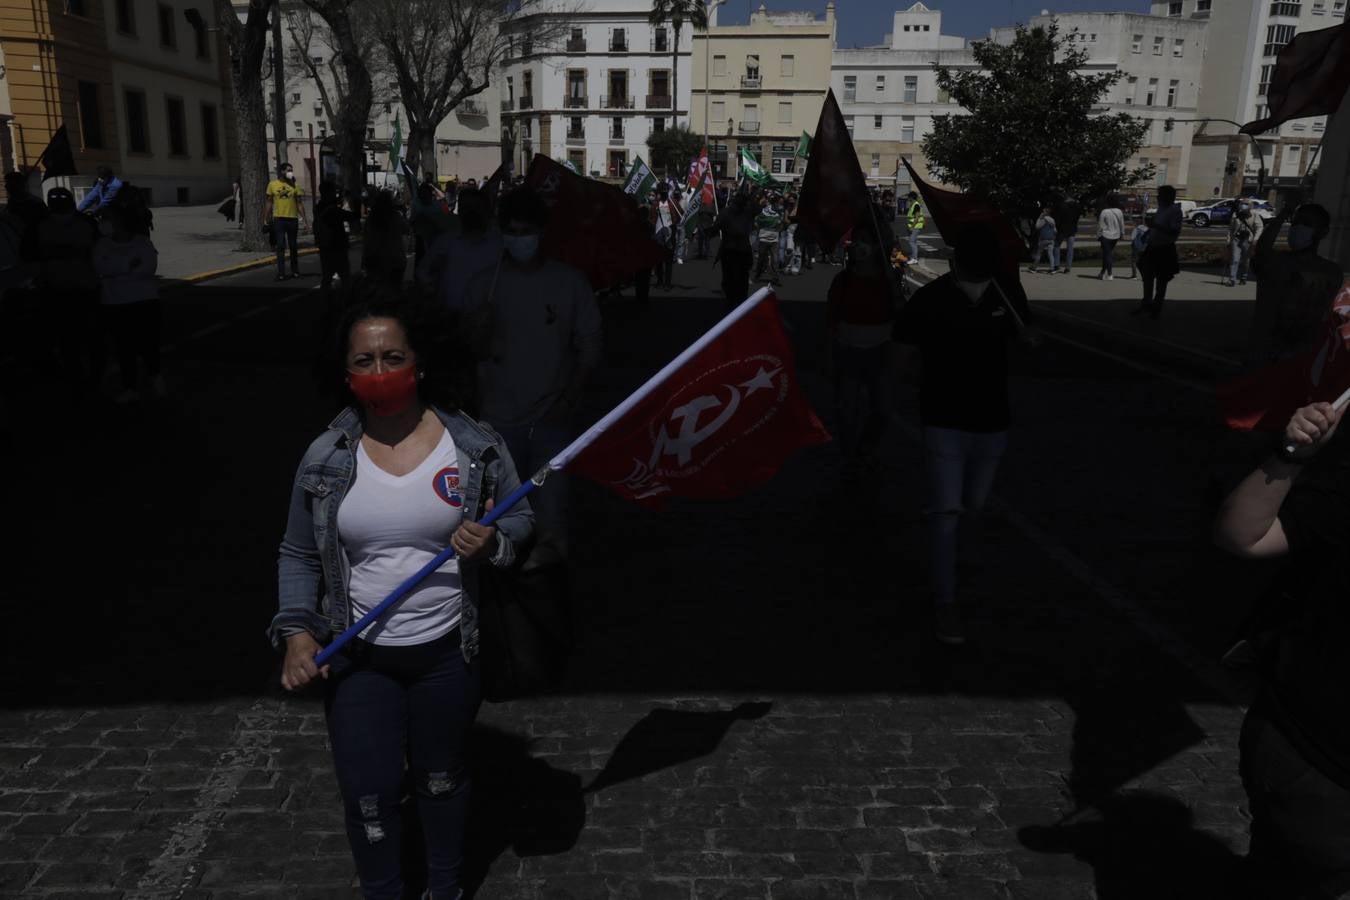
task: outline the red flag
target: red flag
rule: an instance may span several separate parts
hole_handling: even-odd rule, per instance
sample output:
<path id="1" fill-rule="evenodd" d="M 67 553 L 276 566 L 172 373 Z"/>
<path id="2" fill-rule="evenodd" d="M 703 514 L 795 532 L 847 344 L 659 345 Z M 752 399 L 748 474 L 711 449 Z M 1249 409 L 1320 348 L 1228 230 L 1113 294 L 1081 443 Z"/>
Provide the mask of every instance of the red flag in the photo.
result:
<path id="1" fill-rule="evenodd" d="M 1239 133 L 1256 134 L 1275 128 L 1292 119 L 1333 114 L 1340 107 L 1350 85 L 1350 20 L 1335 27 L 1299 34 L 1280 50 L 1267 92 L 1268 117 L 1242 125 Z"/>
<path id="2" fill-rule="evenodd" d="M 567 470 L 585 475 L 630 500 L 660 509 L 667 497 L 718 499 L 740 495 L 770 479 L 796 448 L 830 441 L 830 436 L 803 397 L 794 370 L 792 349 L 781 325 L 775 295 L 765 292 L 762 299 L 745 301 L 749 309 L 720 333 L 715 329 L 695 346 L 686 361 L 649 383 L 650 392 L 636 394 L 634 404 L 613 421 L 603 420 L 586 436 L 594 439 L 564 465 Z"/>
<path id="3" fill-rule="evenodd" d="M 827 96 L 820 115 L 806 171 L 804 175 L 797 209 L 799 225 L 811 227 L 818 244 L 827 251 L 833 248 L 843 235 L 870 212 L 870 196 L 854 147 L 838 104 L 831 89 Z"/>
<path id="4" fill-rule="evenodd" d="M 687 190 L 691 194 L 698 191 L 701 184 L 703 188 L 701 202 L 701 209 L 710 212 L 715 209 L 716 204 L 713 184 L 710 171 L 706 146 L 697 158 L 691 162 L 688 173 Z M 710 176 L 704 181 L 705 172 Z"/>
<path id="5" fill-rule="evenodd" d="M 567 263 L 584 272 L 596 291 L 612 287 L 639 270 L 653 267 L 664 259 L 664 249 L 651 239 L 645 211 L 621 188 L 583 177 L 545 156 L 536 154 L 526 175 L 526 185 L 539 192 L 551 212 L 541 240 L 541 251 L 550 258 Z"/>
<path id="6" fill-rule="evenodd" d="M 1215 393 L 1227 427 L 1237 430 L 1279 431 L 1284 429 L 1296 410 L 1313 402 L 1333 402 L 1350 387 L 1350 280 L 1347 280 L 1335 299 L 1327 319 L 1325 337 L 1302 353 L 1219 385 Z"/>
<path id="7" fill-rule="evenodd" d="M 947 242 L 953 242 L 962 228 L 968 225 L 984 224 L 993 229 L 1001 247 L 1000 266 L 1003 273 L 1014 278 L 1020 278 L 1020 263 L 1026 256 L 1026 244 L 1008 219 L 988 202 L 972 195 L 937 189 L 920 178 L 908 161 L 904 162 L 940 233 Z"/>

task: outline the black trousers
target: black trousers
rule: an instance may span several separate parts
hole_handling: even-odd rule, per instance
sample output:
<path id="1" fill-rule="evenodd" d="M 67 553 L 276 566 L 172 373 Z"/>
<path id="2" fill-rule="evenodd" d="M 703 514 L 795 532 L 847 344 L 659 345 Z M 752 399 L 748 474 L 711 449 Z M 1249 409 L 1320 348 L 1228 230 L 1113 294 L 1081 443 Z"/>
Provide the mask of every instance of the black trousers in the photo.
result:
<path id="1" fill-rule="evenodd" d="M 152 378 L 160 374 L 160 304 L 158 299 L 132 303 L 100 306 L 99 317 L 103 332 L 113 345 L 123 389 L 133 390 L 137 387 L 138 361 L 143 364 L 146 376 Z M 95 344 L 93 365 L 95 382 L 101 378 L 106 364 L 104 340 Z"/>
<path id="2" fill-rule="evenodd" d="M 273 224 L 275 239 L 277 265 L 279 277 L 285 275 L 285 255 L 288 244 L 290 251 L 291 272 L 296 275 L 299 271 L 298 252 L 298 239 L 299 223 L 297 218 L 274 217 Z"/>
<path id="3" fill-rule="evenodd" d="M 734 305 L 744 301 L 749 293 L 749 280 L 752 261 L 749 251 L 740 252 L 723 250 L 721 255 L 722 275 L 722 289 L 728 303 Z"/>

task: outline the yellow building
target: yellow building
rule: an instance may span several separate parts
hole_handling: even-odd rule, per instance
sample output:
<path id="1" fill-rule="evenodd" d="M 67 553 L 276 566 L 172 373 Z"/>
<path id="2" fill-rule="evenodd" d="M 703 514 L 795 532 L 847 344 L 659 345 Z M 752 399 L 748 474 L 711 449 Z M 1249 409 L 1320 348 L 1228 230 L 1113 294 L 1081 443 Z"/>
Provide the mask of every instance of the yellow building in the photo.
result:
<path id="1" fill-rule="evenodd" d="M 694 34 L 693 95 L 691 105 L 691 128 L 709 136 L 709 157 L 719 178 L 737 176 L 739 148 L 748 146 L 765 170 L 783 180 L 800 179 L 804 167 L 795 155 L 801 133 L 814 134 L 829 84 L 836 29 L 835 3 L 828 2 L 822 19 L 813 12 L 770 13 L 762 3 L 746 25 L 717 26 L 715 9 L 707 31 Z"/>
<path id="2" fill-rule="evenodd" d="M 214 15 L 211 4 L 201 0 L 194 18 L 188 18 L 189 4 L 158 3 L 153 0 L 70 0 L 38 4 L 27 0 L 0 0 L 0 29 L 12 110 L 9 132 L 16 167 L 34 166 L 56 129 L 66 124 L 79 174 L 70 181 L 78 197 L 92 184 L 97 166 L 110 166 L 119 177 L 140 187 L 153 205 L 205 203 L 221 199 L 228 193 L 234 152 L 226 137 L 226 104 L 219 33 L 208 26 Z"/>

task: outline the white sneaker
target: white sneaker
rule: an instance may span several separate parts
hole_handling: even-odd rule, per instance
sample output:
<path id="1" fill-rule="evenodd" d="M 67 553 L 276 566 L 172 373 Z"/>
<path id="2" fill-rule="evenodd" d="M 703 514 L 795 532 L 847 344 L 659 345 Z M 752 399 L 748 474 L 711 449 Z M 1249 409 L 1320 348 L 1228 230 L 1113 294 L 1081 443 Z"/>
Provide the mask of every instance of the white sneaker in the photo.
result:
<path id="1" fill-rule="evenodd" d="M 1108 281 L 1113 281 L 1115 277 L 1111 274 L 1107 274 L 1104 279 Z"/>

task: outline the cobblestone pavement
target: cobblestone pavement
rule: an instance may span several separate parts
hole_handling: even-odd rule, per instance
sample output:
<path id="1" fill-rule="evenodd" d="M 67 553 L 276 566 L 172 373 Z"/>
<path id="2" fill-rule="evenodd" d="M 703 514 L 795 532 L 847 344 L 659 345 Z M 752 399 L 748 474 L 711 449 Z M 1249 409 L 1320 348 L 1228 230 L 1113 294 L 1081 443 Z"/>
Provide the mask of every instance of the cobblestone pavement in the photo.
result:
<path id="1" fill-rule="evenodd" d="M 881 478 L 863 485 L 842 479 L 832 446 L 800 452 L 770 485 L 739 500 L 645 512 L 582 482 L 574 486 L 576 654 L 557 695 L 484 707 L 479 718 L 471 873 L 481 898 L 679 898 L 1217 898 L 1246 844 L 1236 745 L 1244 689 L 1213 667 L 1265 572 L 1233 567 L 1204 547 L 1222 444 L 1213 434 L 1207 399 L 1054 346 L 1017 362 L 1014 438 L 979 561 L 961 572 L 971 644 L 949 652 L 927 638 L 914 399 L 900 391 Z M 244 278 L 171 296 L 173 398 L 157 408 L 93 411 L 49 428 L 48 478 L 10 479 L 4 506 L 32 512 L 0 598 L 11 636 L 0 672 L 0 897 L 350 897 L 355 891 L 318 698 L 279 696 L 262 631 L 274 602 L 275 551 L 294 462 L 327 415 L 306 384 L 315 295 L 285 304 Z M 688 291 L 607 312 L 608 356 L 594 383 L 587 413 L 600 414 L 717 317 L 719 304 Z M 831 390 L 817 370 L 820 304 L 785 304 L 809 396 L 829 421 Z M 259 302 L 263 311 L 189 342 L 180 335 Z M 42 398 L 14 396 L 9 421 L 25 421 Z"/>

